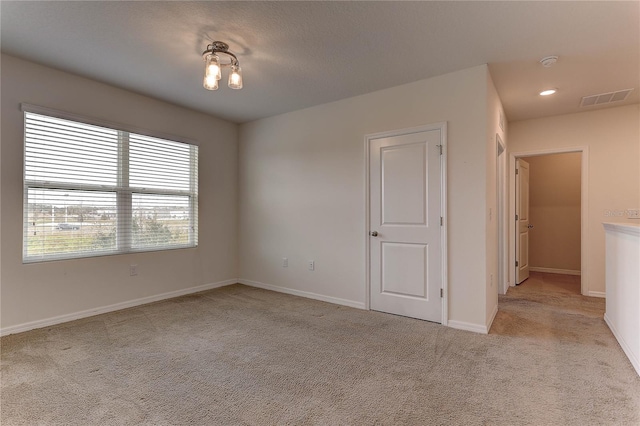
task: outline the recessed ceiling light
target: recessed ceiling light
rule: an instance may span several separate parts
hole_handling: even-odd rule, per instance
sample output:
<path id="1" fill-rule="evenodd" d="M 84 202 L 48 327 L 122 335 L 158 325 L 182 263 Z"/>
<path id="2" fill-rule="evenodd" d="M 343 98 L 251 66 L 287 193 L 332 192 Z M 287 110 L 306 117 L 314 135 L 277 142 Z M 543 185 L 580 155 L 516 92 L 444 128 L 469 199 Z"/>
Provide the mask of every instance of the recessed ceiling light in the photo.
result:
<path id="1" fill-rule="evenodd" d="M 541 96 L 547 96 L 555 94 L 557 91 L 557 89 L 547 89 L 542 91 L 538 94 Z"/>

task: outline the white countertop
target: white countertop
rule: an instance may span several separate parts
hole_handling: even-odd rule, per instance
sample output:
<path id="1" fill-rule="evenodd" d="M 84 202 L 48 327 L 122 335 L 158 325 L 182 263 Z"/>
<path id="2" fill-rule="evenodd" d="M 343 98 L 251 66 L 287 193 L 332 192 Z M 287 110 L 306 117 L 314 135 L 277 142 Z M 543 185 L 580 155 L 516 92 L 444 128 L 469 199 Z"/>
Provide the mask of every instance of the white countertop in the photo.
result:
<path id="1" fill-rule="evenodd" d="M 623 223 L 619 222 L 615 223 L 609 222 L 604 222 L 603 225 L 605 230 L 621 232 L 629 234 L 634 235 L 640 236 L 640 223 L 625 222 Z"/>

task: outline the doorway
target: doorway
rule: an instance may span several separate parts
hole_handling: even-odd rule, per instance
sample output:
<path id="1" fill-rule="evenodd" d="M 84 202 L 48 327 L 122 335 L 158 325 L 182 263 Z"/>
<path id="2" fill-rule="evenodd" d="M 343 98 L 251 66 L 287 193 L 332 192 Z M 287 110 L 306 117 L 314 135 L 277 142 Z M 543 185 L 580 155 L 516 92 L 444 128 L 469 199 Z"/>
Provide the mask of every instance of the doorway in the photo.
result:
<path id="1" fill-rule="evenodd" d="M 510 154 L 510 198 L 509 251 L 509 275 L 512 280 L 512 286 L 526 280 L 528 272 L 570 275 L 580 277 L 580 293 L 589 296 L 588 273 L 586 266 L 586 247 L 588 152 L 586 146 L 577 148 L 518 153 Z M 528 165 L 527 170 L 530 175 L 529 190 L 531 198 L 523 202 L 520 190 L 524 163 Z M 529 211 L 524 218 L 519 211 L 524 204 Z M 527 271 L 523 271 L 523 262 L 525 262 Z"/>
<path id="2" fill-rule="evenodd" d="M 530 166 L 528 162 L 521 158 L 516 158 L 516 165 L 515 205 L 516 213 L 516 239 L 515 243 L 516 255 L 516 273 L 515 280 L 516 286 L 529 278 L 530 270 L 530 255 L 529 251 L 530 243 L 530 231 L 534 227 L 531 223 L 530 214 Z"/>
<path id="3" fill-rule="evenodd" d="M 365 138 L 366 168 L 366 246 L 367 272 L 366 285 L 368 309 L 446 324 L 446 275 L 445 190 L 446 122 L 432 125 L 370 135 Z"/>
<path id="4" fill-rule="evenodd" d="M 506 157 L 505 146 L 499 134 L 496 132 L 496 153 L 497 157 L 496 166 L 496 192 L 497 196 L 495 209 L 497 217 L 498 265 L 497 263 L 498 279 L 498 293 L 504 295 L 507 291 L 509 286 L 507 262 L 506 256 L 508 246 L 506 243 L 508 232 L 506 217 L 506 202 L 507 188 L 505 183 L 506 169 Z"/>

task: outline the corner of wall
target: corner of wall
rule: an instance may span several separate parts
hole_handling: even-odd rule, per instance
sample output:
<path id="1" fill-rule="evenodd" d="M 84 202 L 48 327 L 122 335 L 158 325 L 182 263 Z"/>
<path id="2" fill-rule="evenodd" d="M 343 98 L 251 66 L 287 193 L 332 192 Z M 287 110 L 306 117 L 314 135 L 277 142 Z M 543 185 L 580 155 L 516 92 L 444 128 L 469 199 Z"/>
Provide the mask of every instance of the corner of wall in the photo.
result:
<path id="1" fill-rule="evenodd" d="M 498 188 L 498 182 L 503 182 L 498 175 L 500 169 L 504 173 L 505 168 L 500 168 L 498 163 L 506 158 L 504 151 L 499 158 L 497 136 L 506 145 L 505 129 L 506 121 L 502 104 L 488 68 L 486 68 L 486 191 L 485 221 L 486 243 L 486 265 L 485 278 L 486 282 L 485 293 L 485 314 L 487 331 L 497 311 L 498 297 L 498 286 L 503 285 L 500 281 L 499 243 L 499 227 L 504 225 L 497 222 L 501 218 L 505 218 L 503 201 L 499 206 L 500 192 L 504 193 L 504 188 Z"/>
<path id="2" fill-rule="evenodd" d="M 0 321 L 3 328 L 42 323 L 58 318 L 71 318 L 79 313 L 90 312 L 110 306 L 123 306 L 132 302 L 191 290 L 210 283 L 237 282 L 236 226 L 237 220 L 237 156 L 238 126 L 234 123 L 93 80 L 54 69 L 2 53 L 1 127 L 2 131 L 1 186 L 2 217 L 0 221 L 2 258 L 0 265 L 1 292 Z M 22 261 L 23 179 L 24 123 L 19 104 L 23 102 L 96 119 L 196 141 L 200 148 L 199 244 L 197 248 L 134 253 L 112 256 L 102 256 L 25 265 Z M 140 265 L 140 274 L 132 278 L 126 270 L 131 262 Z"/>

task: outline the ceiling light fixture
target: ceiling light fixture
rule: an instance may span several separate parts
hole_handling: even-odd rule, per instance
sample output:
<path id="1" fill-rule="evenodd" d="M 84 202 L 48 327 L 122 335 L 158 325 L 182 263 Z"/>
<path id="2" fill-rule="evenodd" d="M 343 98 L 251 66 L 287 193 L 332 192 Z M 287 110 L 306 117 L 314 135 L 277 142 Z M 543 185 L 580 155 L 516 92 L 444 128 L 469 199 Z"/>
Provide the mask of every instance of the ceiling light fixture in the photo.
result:
<path id="1" fill-rule="evenodd" d="M 243 85 L 242 73 L 239 62 L 235 54 L 229 51 L 229 45 L 220 41 L 215 41 L 208 45 L 202 56 L 205 63 L 205 73 L 203 83 L 204 88 L 208 90 L 218 90 L 218 82 L 222 77 L 222 68 L 230 67 L 231 69 L 228 80 L 228 86 L 233 89 L 242 89 Z M 228 63 L 221 61 L 219 54 L 226 55 L 229 59 Z"/>
<path id="2" fill-rule="evenodd" d="M 541 96 L 547 96 L 555 94 L 557 91 L 557 89 L 547 89 L 542 91 L 538 94 Z"/>

